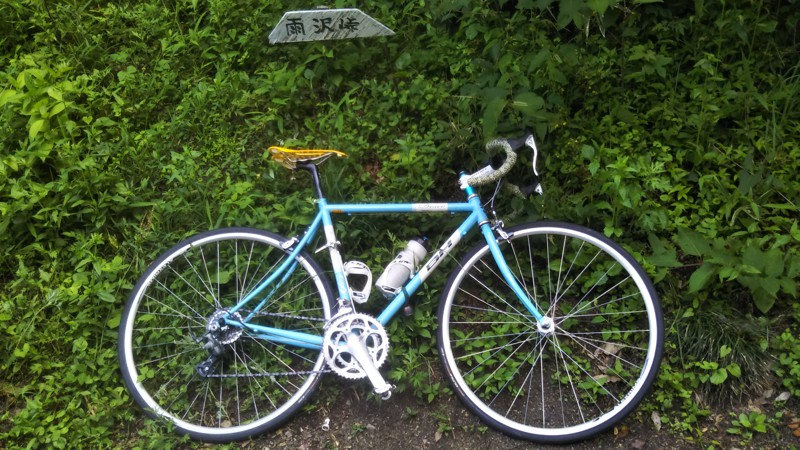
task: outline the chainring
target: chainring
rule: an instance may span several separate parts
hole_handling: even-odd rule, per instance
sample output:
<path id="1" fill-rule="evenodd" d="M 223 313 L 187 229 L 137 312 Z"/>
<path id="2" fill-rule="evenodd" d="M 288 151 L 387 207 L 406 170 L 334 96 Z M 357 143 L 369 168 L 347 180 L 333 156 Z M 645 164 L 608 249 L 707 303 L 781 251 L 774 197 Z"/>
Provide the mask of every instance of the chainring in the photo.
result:
<path id="1" fill-rule="evenodd" d="M 365 345 L 375 367 L 379 368 L 385 361 L 388 355 L 389 339 L 383 326 L 375 319 L 369 315 L 358 313 L 351 313 L 335 318 L 328 326 L 325 336 L 323 346 L 324 356 L 328 365 L 333 372 L 346 379 L 363 379 L 367 374 L 352 354 L 348 351 L 347 342 L 349 333 L 355 333 Z"/>

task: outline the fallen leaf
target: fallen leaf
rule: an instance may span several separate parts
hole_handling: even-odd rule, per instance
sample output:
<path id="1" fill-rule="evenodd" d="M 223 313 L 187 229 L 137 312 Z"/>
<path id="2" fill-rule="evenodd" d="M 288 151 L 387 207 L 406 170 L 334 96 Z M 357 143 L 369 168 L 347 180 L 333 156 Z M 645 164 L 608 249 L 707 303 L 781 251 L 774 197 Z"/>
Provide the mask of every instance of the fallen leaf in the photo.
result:
<path id="1" fill-rule="evenodd" d="M 603 351 L 608 354 L 611 355 L 615 355 L 621 350 L 622 346 L 612 343 L 606 343 L 603 347 Z"/>
<path id="2" fill-rule="evenodd" d="M 442 438 L 442 433 L 438 430 L 435 432 L 434 441 L 437 442 Z"/>
<path id="3" fill-rule="evenodd" d="M 776 396 L 775 402 L 782 402 L 788 400 L 791 396 L 790 392 L 786 391 L 784 392 L 782 392 L 777 398 Z"/>
<path id="4" fill-rule="evenodd" d="M 797 429 L 793 431 L 793 435 L 796 437 L 800 437 L 800 429 Z"/>
<path id="5" fill-rule="evenodd" d="M 621 439 L 627 437 L 629 433 L 629 429 L 626 425 L 622 425 L 614 428 L 614 434 L 617 439 Z"/>

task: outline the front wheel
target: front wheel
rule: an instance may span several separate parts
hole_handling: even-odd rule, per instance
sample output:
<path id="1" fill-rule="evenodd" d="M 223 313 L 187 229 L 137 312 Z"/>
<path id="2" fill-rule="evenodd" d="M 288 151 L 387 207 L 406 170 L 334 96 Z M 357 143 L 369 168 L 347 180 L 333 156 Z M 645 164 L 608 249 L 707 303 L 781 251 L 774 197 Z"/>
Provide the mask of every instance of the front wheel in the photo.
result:
<path id="1" fill-rule="evenodd" d="M 254 329 L 227 323 L 226 318 L 240 324 L 259 325 L 323 336 L 333 297 L 330 284 L 320 268 L 308 255 L 301 253 L 271 285 L 265 285 L 271 273 L 289 259 L 288 251 L 284 249 L 285 238 L 268 232 L 242 228 L 231 228 L 202 233 L 173 247 L 151 265 L 133 289 L 124 310 L 119 333 L 119 357 L 123 378 L 135 401 L 151 416 L 167 420 L 180 432 L 205 441 L 220 442 L 244 439 L 278 426 L 302 406 L 318 384 L 325 367 L 324 357 L 320 348 L 304 348 L 281 339 L 259 334 Z M 229 311 L 252 292 L 259 292 L 251 302 L 236 312 Z"/>
<path id="2" fill-rule="evenodd" d="M 654 288 L 644 271 L 625 250 L 599 233 L 570 224 L 544 222 L 515 227 L 507 231 L 510 239 L 499 241 L 502 254 L 514 277 L 536 307 L 553 323 L 553 327 L 541 327 L 519 300 L 501 274 L 487 244 L 480 244 L 464 257 L 449 279 L 442 295 L 439 310 L 438 349 L 447 375 L 458 397 L 487 424 L 511 436 L 543 443 L 566 443 L 585 439 L 615 425 L 633 410 L 646 394 L 656 377 L 663 346 L 663 323 L 659 302 Z"/>

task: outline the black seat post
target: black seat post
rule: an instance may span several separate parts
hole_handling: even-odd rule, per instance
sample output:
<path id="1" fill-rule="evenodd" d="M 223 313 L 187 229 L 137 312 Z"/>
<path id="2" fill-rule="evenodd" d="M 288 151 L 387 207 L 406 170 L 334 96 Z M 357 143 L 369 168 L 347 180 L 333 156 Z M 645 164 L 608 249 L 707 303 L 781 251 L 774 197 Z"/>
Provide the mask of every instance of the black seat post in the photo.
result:
<path id="1" fill-rule="evenodd" d="M 297 164 L 296 167 L 307 171 L 311 174 L 316 193 L 319 200 L 324 198 L 322 191 L 320 180 L 318 167 L 312 163 L 304 163 L 302 164 Z"/>

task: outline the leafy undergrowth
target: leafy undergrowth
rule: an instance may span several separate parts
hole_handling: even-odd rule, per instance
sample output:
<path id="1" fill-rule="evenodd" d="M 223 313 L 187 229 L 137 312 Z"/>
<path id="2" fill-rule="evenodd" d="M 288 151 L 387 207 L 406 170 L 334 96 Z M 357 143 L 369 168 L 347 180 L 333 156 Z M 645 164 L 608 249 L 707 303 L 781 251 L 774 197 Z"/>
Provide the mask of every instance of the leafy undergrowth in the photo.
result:
<path id="1" fill-rule="evenodd" d="M 170 245 L 195 232 L 229 225 L 256 226 L 292 235 L 309 221 L 313 208 L 306 179 L 291 176 L 265 158 L 268 145 L 343 149 L 350 157 L 327 164 L 324 179 L 331 200 L 448 200 L 456 194 L 455 173 L 476 168 L 486 159 L 481 144 L 498 135 L 513 136 L 532 129 L 540 142 L 543 198 L 503 197 L 495 207 L 515 222 L 543 218 L 577 222 L 606 233 L 629 249 L 653 277 L 667 313 L 667 352 L 654 393 L 637 414 L 649 429 L 657 415 L 663 430 L 721 448 L 732 442 L 760 442 L 792 424 L 791 408 L 800 392 L 800 331 L 796 281 L 800 273 L 800 86 L 797 1 L 740 0 L 725 2 L 574 1 L 410 2 L 374 1 L 364 10 L 397 32 L 389 38 L 269 46 L 266 35 L 294 2 L 245 0 L 42 1 L 14 0 L 0 2 L 0 305 L 0 441 L 7 447 L 158 447 L 178 444 L 170 434 L 142 419 L 117 375 L 116 340 L 123 300 L 149 262 Z M 424 404 L 448 397 L 446 384 L 429 377 L 435 362 L 433 335 L 438 280 L 421 296 L 414 320 L 393 324 L 391 378 Z M 388 218 L 345 218 L 336 229 L 347 256 L 380 271 L 396 253 L 391 243 L 447 227 L 427 218 L 404 223 Z M 530 176 L 527 164 L 513 178 Z M 727 439 L 707 438 L 712 429 Z"/>

